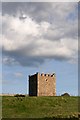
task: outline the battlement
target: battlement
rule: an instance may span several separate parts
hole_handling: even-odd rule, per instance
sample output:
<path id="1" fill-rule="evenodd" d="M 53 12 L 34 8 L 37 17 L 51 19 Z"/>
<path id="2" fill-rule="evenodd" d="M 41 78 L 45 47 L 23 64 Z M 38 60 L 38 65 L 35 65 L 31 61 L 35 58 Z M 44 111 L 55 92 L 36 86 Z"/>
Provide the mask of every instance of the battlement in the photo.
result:
<path id="1" fill-rule="evenodd" d="M 41 73 L 40 76 L 52 77 L 56 76 L 55 75 L 55 73 L 51 74 L 47 74 Z"/>

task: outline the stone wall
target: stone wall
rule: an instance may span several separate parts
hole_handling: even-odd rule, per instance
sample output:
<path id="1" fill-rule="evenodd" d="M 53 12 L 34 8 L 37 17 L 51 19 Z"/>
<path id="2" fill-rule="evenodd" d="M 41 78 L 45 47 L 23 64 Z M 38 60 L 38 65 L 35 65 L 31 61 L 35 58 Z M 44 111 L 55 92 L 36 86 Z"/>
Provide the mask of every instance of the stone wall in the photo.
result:
<path id="1" fill-rule="evenodd" d="M 30 76 L 29 77 L 29 96 L 37 96 L 37 74 L 34 75 Z"/>
<path id="2" fill-rule="evenodd" d="M 36 95 L 41 96 L 55 96 L 56 94 L 56 77 L 54 73 L 53 75 L 47 74 L 38 74 L 38 94 Z"/>

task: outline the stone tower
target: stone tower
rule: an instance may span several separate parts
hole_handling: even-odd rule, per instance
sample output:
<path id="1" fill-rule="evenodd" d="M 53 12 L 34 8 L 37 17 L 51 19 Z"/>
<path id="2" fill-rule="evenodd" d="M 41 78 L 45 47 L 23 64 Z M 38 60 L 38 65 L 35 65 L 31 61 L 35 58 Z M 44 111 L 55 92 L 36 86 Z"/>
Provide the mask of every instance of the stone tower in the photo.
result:
<path id="1" fill-rule="evenodd" d="M 56 96 L 56 78 L 55 73 L 53 74 L 45 74 L 41 73 L 43 74 L 37 73 L 36 74 L 29 76 L 29 96 Z"/>

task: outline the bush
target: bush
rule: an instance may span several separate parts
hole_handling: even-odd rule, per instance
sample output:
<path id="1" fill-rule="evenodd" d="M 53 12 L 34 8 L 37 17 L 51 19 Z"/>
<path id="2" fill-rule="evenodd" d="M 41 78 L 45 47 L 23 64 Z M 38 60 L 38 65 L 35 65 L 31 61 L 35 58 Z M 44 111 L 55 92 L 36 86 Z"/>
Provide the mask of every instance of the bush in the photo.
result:
<path id="1" fill-rule="evenodd" d="M 71 96 L 67 93 L 65 93 L 60 96 Z"/>
<path id="2" fill-rule="evenodd" d="M 14 95 L 14 97 L 25 97 L 25 95 L 21 94 L 18 94 Z"/>

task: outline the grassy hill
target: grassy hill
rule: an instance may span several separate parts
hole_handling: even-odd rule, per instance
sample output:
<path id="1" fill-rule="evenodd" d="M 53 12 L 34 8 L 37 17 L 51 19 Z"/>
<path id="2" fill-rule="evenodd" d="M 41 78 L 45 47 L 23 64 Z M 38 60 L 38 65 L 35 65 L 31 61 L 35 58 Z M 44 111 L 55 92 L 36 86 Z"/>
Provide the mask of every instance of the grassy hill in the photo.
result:
<path id="1" fill-rule="evenodd" d="M 21 97 L 7 96 L 3 96 L 2 110 L 2 114 L 3 118 L 36 118 L 34 119 L 39 118 L 37 119 L 41 118 L 43 119 L 52 118 L 77 118 L 78 116 L 78 97 L 65 97 L 61 96 L 51 97 Z"/>

